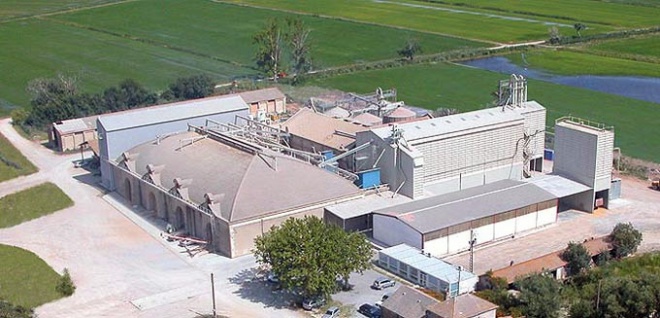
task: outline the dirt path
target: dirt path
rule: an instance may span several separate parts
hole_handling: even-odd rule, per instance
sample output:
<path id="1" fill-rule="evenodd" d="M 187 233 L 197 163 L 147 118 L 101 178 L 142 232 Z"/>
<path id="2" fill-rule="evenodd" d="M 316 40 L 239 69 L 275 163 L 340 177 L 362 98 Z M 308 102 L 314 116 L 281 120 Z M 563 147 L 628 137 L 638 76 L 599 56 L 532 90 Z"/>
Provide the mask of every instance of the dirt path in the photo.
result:
<path id="1" fill-rule="evenodd" d="M 211 313 L 211 302 L 209 273 L 216 272 L 216 302 L 220 313 L 233 317 L 260 317 L 264 316 L 297 317 L 298 313 L 287 309 L 244 298 L 239 294 L 240 282 L 232 282 L 232 278 L 254 265 L 254 258 L 248 257 L 232 260 L 211 254 L 192 259 L 180 253 L 157 235 L 138 226 L 136 221 L 121 213 L 104 198 L 105 191 L 98 187 L 99 178 L 80 168 L 75 168 L 72 161 L 80 159 L 80 154 L 59 155 L 37 143 L 22 138 L 13 128 L 8 119 L 0 120 L 0 132 L 40 169 L 38 173 L 0 183 L 0 196 L 46 181 L 53 182 L 75 201 L 74 206 L 10 228 L 0 229 L 0 243 L 17 246 L 34 252 L 56 270 L 61 273 L 65 267 L 69 269 L 77 288 L 73 296 L 40 306 L 35 310 L 41 318 L 110 317 L 193 317 L 198 313 Z M 132 213 L 130 207 L 123 207 L 128 213 Z"/>

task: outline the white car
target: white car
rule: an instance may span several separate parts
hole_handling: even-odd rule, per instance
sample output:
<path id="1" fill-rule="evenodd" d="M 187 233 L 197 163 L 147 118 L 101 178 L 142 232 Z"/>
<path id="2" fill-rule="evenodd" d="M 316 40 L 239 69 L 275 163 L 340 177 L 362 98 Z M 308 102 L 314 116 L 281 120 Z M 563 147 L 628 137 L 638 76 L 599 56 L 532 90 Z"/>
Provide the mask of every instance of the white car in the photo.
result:
<path id="1" fill-rule="evenodd" d="M 334 306 L 329 308 L 328 309 L 322 317 L 323 318 L 334 318 L 339 317 L 340 309 L 337 307 Z"/>

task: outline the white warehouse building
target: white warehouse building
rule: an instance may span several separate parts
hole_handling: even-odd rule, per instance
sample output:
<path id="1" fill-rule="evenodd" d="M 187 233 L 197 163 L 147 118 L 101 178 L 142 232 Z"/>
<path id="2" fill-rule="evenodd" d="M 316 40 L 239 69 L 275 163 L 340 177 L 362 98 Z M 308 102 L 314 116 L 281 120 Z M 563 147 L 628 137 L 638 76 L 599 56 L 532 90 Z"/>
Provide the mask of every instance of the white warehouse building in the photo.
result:
<path id="1" fill-rule="evenodd" d="M 532 183 L 510 180 L 503 180 L 496 182 L 444 195 L 417 200 L 378 210 L 373 212 L 373 239 L 387 246 L 406 244 L 422 250 L 435 256 L 440 256 L 468 250 L 472 239 L 476 239 L 477 245 L 517 235 L 517 234 L 554 223 L 557 216 L 557 197 Z"/>

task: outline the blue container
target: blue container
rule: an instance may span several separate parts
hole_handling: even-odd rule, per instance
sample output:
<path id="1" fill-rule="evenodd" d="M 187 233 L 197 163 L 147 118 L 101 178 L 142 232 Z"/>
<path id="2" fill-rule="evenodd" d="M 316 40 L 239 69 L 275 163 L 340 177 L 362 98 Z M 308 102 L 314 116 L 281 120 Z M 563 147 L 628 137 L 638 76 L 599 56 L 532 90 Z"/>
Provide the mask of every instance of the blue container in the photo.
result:
<path id="1" fill-rule="evenodd" d="M 550 149 L 545 149 L 544 152 L 544 159 L 547 160 L 553 161 L 554 159 L 554 150 Z"/>
<path id="2" fill-rule="evenodd" d="M 381 185 L 380 178 L 380 171 L 379 167 L 374 169 L 358 172 L 358 177 L 357 184 L 360 188 L 364 189 L 371 188 Z"/>
<path id="3" fill-rule="evenodd" d="M 321 154 L 324 158 L 324 160 L 328 160 L 334 157 L 334 153 L 330 150 L 325 150 L 327 151 L 322 151 Z"/>

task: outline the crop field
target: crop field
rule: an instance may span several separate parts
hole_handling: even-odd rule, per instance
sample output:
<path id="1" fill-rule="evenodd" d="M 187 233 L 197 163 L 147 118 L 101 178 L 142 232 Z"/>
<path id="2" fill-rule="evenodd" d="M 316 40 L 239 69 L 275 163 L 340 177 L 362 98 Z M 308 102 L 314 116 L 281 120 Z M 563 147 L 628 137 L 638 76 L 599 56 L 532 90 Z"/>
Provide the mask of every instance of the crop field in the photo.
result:
<path id="1" fill-rule="evenodd" d="M 178 77 L 198 73 L 207 73 L 219 82 L 228 81 L 233 77 L 257 74 L 253 58 L 255 50 L 250 37 L 262 28 L 268 17 L 275 16 L 282 18 L 292 15 L 264 10 L 194 0 L 184 1 L 145 1 L 125 3 L 64 14 L 53 15 L 43 19 L 24 20 L 0 24 L 0 43 L 13 43 L 0 51 L 0 68 L 4 71 L 0 80 L 0 101 L 25 107 L 30 99 L 25 90 L 27 83 L 34 78 L 52 76 L 61 73 L 76 76 L 86 91 L 95 92 L 127 78 L 133 78 L 152 89 L 161 90 Z M 303 17 L 312 30 L 311 36 L 313 60 L 317 68 L 398 57 L 396 52 L 408 38 L 416 38 L 422 44 L 425 54 L 461 48 L 483 46 L 483 43 L 416 32 L 330 19 Z"/>
<path id="2" fill-rule="evenodd" d="M 117 0 L 43 0 L 39 1 L 13 0 L 4 0 L 0 2 L 0 21 L 5 21 L 9 19 L 14 19 L 37 15 L 50 13 L 67 10 L 72 10 L 85 7 L 101 5 L 119 1 Z"/>
<path id="3" fill-rule="evenodd" d="M 656 35 L 654 36 L 650 36 L 615 40 L 604 42 L 589 46 L 589 50 L 604 51 L 616 55 L 626 54 L 636 56 L 640 56 L 646 58 L 656 59 L 660 60 L 660 35 Z"/>
<path id="4" fill-rule="evenodd" d="M 475 39 L 505 43 L 535 40 L 544 40 L 548 38 L 548 28 L 555 24 L 563 35 L 575 35 L 573 24 L 580 22 L 589 26 L 582 34 L 609 32 L 621 27 L 645 27 L 657 25 L 657 10 L 645 7 L 614 3 L 590 1 L 575 1 L 567 0 L 553 1 L 551 6 L 544 0 L 524 1 L 465 1 L 461 0 L 461 4 L 446 5 L 452 1 L 444 1 L 440 4 L 425 1 L 355 0 L 338 0 L 334 1 L 314 0 L 303 1 L 291 0 L 274 1 L 264 0 L 224 0 L 249 5 L 329 16 L 440 33 Z"/>
<path id="5" fill-rule="evenodd" d="M 463 112 L 487 107 L 493 99 L 491 95 L 496 89 L 498 81 L 507 77 L 501 74 L 450 64 L 441 63 L 433 65 L 418 65 L 407 67 L 370 71 L 317 80 L 309 84 L 359 93 L 366 93 L 374 91 L 376 87 L 388 88 L 396 86 L 399 99 L 410 105 L 431 109 L 442 108 L 456 108 Z M 547 124 L 553 127 L 555 119 L 562 116 L 571 115 L 614 126 L 616 133 L 616 144 L 621 147 L 625 155 L 647 160 L 656 160 L 660 155 L 660 138 L 648 138 L 657 134 L 657 118 L 651 114 L 657 113 L 657 104 L 584 89 L 574 88 L 541 81 L 529 80 L 528 95 L 530 100 L 536 100 L 547 108 L 548 112 Z"/>
<path id="6" fill-rule="evenodd" d="M 536 50 L 525 53 L 525 64 L 523 64 L 521 54 L 512 54 L 507 56 L 510 60 L 519 65 L 536 69 L 548 71 L 554 74 L 561 75 L 603 75 L 660 77 L 660 68 L 657 63 L 653 63 L 592 54 L 591 55 L 588 49 L 583 52 L 579 52 L 567 50 Z"/>
<path id="7" fill-rule="evenodd" d="M 4 299 L 15 305 L 20 305 L 28 308 L 32 308 L 57 299 L 62 297 L 56 291 L 55 287 L 60 277 L 51 267 L 40 258 L 32 252 L 17 247 L 0 244 L 0 299 Z"/>

